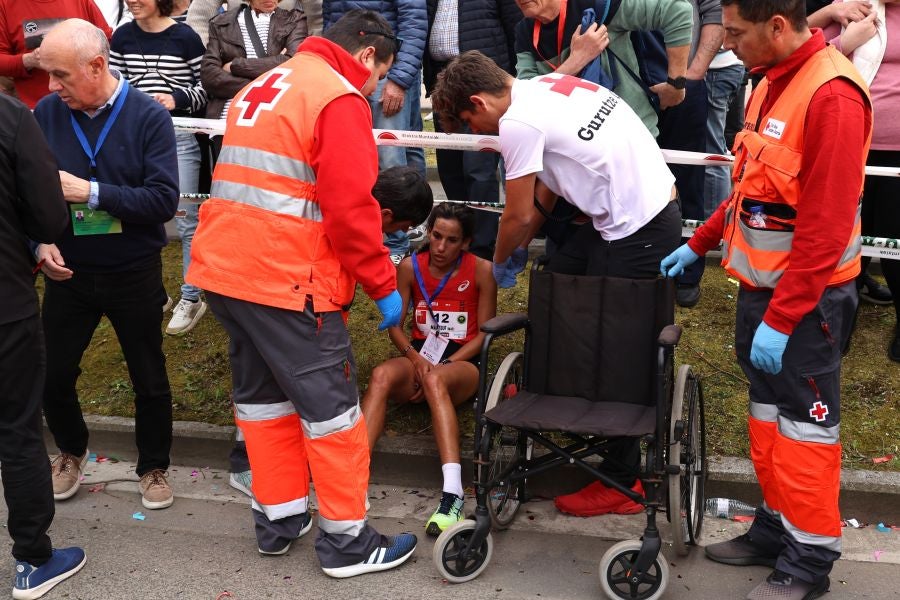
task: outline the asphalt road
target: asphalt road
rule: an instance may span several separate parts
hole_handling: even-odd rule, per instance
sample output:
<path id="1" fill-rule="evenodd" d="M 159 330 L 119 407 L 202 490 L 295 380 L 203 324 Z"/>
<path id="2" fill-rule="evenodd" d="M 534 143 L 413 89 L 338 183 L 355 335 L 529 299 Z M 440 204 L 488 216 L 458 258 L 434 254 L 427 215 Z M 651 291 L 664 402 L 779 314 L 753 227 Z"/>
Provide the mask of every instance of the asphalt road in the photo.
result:
<path id="1" fill-rule="evenodd" d="M 600 556 L 614 541 L 638 536 L 642 517 L 575 519 L 558 515 L 548 501 L 525 504 L 511 530 L 494 533 L 494 555 L 485 573 L 470 583 L 455 585 L 444 582 L 431 561 L 432 540 L 420 534 L 420 545 L 410 562 L 396 570 L 344 580 L 331 580 L 320 571 L 312 547 L 315 531 L 297 542 L 288 554 L 280 557 L 262 557 L 256 551 L 247 499 L 228 488 L 225 473 L 207 468 L 178 467 L 172 469 L 177 498 L 173 507 L 159 512 L 142 509 L 133 481 L 98 485 L 99 481 L 134 478 L 132 463 L 90 463 L 82 488 L 74 499 L 58 504 L 51 535 L 56 546 L 83 544 L 89 556 L 84 572 L 58 586 L 47 599 L 177 599 L 222 600 L 322 598 L 341 599 L 483 598 L 602 599 L 597 572 Z M 726 567 L 704 559 L 700 550 L 681 560 L 667 547 L 663 549 L 670 568 L 670 580 L 665 598 L 673 600 L 740 599 L 767 575 L 767 569 Z M 900 598 L 897 531 L 847 539 L 850 544 L 862 547 L 883 542 L 885 551 L 873 559 L 865 551 L 854 554 L 863 560 L 840 560 L 834 570 L 831 599 Z M 423 532 L 424 521 L 436 504 L 437 491 L 373 485 L 370 489 L 372 524 L 383 533 Z M 705 534 L 710 541 L 731 536 L 744 526 L 726 521 L 709 520 Z M 0 566 L 0 576 L 12 581 L 12 560 Z M 136 511 L 144 515 L 144 521 L 133 518 Z"/>

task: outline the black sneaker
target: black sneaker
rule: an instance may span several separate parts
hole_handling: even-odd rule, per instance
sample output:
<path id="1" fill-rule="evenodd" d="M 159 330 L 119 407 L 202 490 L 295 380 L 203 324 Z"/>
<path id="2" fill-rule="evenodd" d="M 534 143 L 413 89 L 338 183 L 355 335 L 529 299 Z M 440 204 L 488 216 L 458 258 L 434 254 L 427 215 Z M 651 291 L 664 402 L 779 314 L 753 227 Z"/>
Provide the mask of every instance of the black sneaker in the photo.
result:
<path id="1" fill-rule="evenodd" d="M 816 583 L 810 583 L 799 579 L 789 574 L 776 569 L 767 577 L 766 581 L 760 584 L 747 595 L 747 600 L 767 600 L 775 598 L 782 600 L 813 600 L 825 594 L 830 589 L 830 581 L 827 576 Z"/>
<path id="2" fill-rule="evenodd" d="M 867 302 L 878 305 L 890 305 L 893 301 L 891 290 L 886 286 L 882 285 L 866 273 L 864 273 L 857 277 L 857 287 L 860 298 Z"/>
<path id="3" fill-rule="evenodd" d="M 747 533 L 727 541 L 705 546 L 705 555 L 711 560 L 725 564 L 740 566 L 760 565 L 774 568 L 777 558 L 777 554 L 768 553 L 751 541 Z"/>
<path id="4" fill-rule="evenodd" d="M 900 362 L 900 325 L 896 330 L 892 341 L 888 348 L 888 355 L 889 359 L 896 362 Z"/>
<path id="5" fill-rule="evenodd" d="M 676 302 L 680 307 L 691 308 L 697 305 L 699 301 L 701 292 L 699 285 L 678 284 L 676 288 Z"/>

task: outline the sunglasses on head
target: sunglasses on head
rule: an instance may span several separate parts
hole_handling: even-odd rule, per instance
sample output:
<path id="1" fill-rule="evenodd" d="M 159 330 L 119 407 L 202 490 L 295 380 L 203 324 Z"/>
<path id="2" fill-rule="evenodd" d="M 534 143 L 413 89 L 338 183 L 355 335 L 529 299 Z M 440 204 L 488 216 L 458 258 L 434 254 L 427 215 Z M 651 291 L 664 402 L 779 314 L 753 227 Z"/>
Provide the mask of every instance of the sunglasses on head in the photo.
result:
<path id="1" fill-rule="evenodd" d="M 362 30 L 358 32 L 360 36 L 367 35 L 375 35 L 383 37 L 393 41 L 394 47 L 394 54 L 398 53 L 403 43 L 403 39 L 396 36 L 392 34 L 379 31 L 366 30 Z"/>

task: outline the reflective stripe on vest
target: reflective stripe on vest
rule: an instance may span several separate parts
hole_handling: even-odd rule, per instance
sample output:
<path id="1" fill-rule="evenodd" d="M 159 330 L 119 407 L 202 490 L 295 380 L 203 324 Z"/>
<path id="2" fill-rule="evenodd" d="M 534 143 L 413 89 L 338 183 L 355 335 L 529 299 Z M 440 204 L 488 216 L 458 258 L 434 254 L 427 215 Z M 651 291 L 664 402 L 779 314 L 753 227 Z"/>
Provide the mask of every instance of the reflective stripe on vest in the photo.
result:
<path id="1" fill-rule="evenodd" d="M 735 163 L 732 176 L 734 186 L 726 213 L 722 264 L 730 274 L 745 283 L 760 288 L 775 288 L 789 264 L 795 218 L 783 214 L 794 214 L 800 197 L 799 174 L 803 152 L 804 127 L 809 104 L 815 91 L 830 80 L 840 77 L 848 80 L 859 88 L 871 109 L 871 103 L 867 88 L 852 65 L 837 51 L 830 46 L 812 56 L 801 68 L 778 99 L 765 115 L 760 114 L 768 91 L 768 81 L 764 79 L 754 94 L 747 110 L 745 130 L 738 133 L 735 143 Z M 856 219 L 845 249 L 828 283 L 834 285 L 848 281 L 858 274 L 861 251 L 859 205 Z M 755 228 L 748 224 L 749 210 L 748 205 L 759 204 L 778 215 L 769 228 Z M 871 138 L 871 127 L 865 144 L 867 151 Z M 866 153 L 859 167 L 862 175 Z"/>
<path id="2" fill-rule="evenodd" d="M 322 215 L 321 210 L 317 202 L 275 192 L 249 184 L 220 180 L 212 182 L 211 195 L 221 199 L 252 206 L 277 213 L 306 219 L 317 222 L 322 222 Z"/>

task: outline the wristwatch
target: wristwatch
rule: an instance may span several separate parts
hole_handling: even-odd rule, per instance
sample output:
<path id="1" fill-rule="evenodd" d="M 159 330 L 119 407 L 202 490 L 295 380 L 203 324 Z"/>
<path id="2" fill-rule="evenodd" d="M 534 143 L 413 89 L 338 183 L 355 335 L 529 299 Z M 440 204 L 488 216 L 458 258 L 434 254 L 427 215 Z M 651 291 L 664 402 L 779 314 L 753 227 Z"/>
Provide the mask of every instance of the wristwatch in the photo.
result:
<path id="1" fill-rule="evenodd" d="M 686 85 L 686 77 L 683 76 L 679 76 L 674 78 L 668 76 L 666 82 L 677 90 L 681 90 L 685 89 Z"/>

